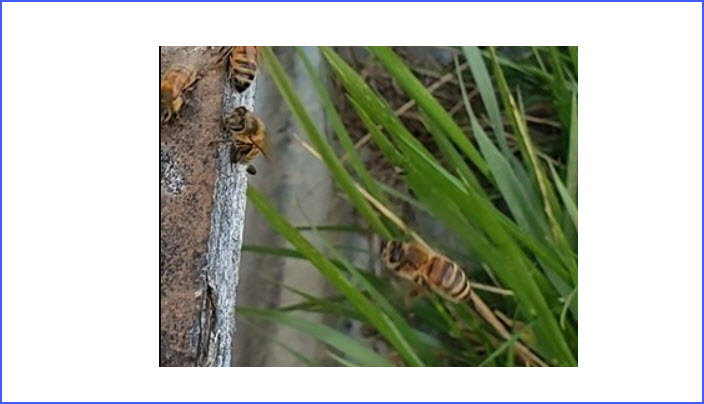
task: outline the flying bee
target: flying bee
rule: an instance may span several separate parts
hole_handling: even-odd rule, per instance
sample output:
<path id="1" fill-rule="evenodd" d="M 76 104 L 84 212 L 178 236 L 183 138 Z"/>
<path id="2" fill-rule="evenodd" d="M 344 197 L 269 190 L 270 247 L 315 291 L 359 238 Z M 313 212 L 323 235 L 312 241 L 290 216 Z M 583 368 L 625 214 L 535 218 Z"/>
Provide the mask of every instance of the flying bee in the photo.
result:
<path id="1" fill-rule="evenodd" d="M 256 169 L 250 163 L 257 155 L 261 153 L 268 159 L 269 151 L 269 145 L 265 126 L 261 120 L 252 112 L 248 110 L 245 107 L 241 106 L 234 109 L 223 121 L 222 130 L 232 141 L 231 156 L 231 163 L 248 164 L 247 172 L 253 175 L 256 174 Z"/>
<path id="2" fill-rule="evenodd" d="M 457 264 L 438 253 L 415 241 L 402 242 L 398 241 L 390 241 L 382 246 L 382 254 L 384 263 L 387 269 L 393 272 L 398 276 L 411 281 L 420 287 L 427 287 L 455 302 L 459 302 L 469 297 L 471 292 L 471 286 L 464 272 Z"/>
<path id="3" fill-rule="evenodd" d="M 198 77 L 195 68 L 189 66 L 178 64 L 169 66 L 166 71 L 161 81 L 160 88 L 160 99 L 161 121 L 163 123 L 168 122 L 174 115 L 178 113 L 185 101 L 183 97 L 184 93 L 197 81 Z"/>
<path id="4" fill-rule="evenodd" d="M 245 91 L 250 85 L 254 81 L 259 61 L 259 47 L 253 46 L 233 46 L 229 51 L 229 61 L 230 77 L 232 85 L 237 91 L 241 93 Z"/>

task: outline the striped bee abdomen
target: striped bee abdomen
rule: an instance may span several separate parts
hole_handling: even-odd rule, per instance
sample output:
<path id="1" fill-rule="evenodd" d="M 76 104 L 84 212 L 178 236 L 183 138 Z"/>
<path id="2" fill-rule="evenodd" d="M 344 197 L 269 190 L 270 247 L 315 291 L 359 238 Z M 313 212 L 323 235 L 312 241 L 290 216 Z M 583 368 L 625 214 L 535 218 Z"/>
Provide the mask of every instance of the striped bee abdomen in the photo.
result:
<path id="1" fill-rule="evenodd" d="M 258 48 L 254 47 L 236 46 L 230 55 L 231 78 L 236 91 L 243 92 L 251 85 L 255 78 L 258 65 Z"/>
<path id="2" fill-rule="evenodd" d="M 235 73 L 233 79 L 235 89 L 239 92 L 244 92 L 250 85 L 255 78 L 256 66 L 252 69 L 250 64 L 243 65 L 238 67 L 234 69 Z"/>
<path id="3" fill-rule="evenodd" d="M 465 274 L 455 263 L 437 256 L 433 258 L 428 270 L 427 279 L 431 286 L 435 287 L 454 300 L 460 301 L 468 297 L 470 290 L 470 285 Z"/>
<path id="4" fill-rule="evenodd" d="M 457 278 L 454 283 L 452 289 L 450 289 L 450 296 L 455 300 L 460 301 L 464 300 L 470 296 L 471 290 L 471 285 L 466 276 L 464 272 L 460 269 L 458 269 L 457 274 Z"/>

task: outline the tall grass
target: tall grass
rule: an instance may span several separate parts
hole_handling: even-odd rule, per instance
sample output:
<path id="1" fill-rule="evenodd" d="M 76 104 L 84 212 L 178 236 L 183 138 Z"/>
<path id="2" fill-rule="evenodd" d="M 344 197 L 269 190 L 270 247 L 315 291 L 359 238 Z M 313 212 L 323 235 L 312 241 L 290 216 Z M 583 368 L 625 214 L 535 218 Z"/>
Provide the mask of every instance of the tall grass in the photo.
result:
<path id="1" fill-rule="evenodd" d="M 346 165 L 320 127 L 316 127 L 271 48 L 263 48 L 264 64 L 303 131 L 316 157 L 326 164 L 338 187 L 363 218 L 369 230 L 386 239 L 420 237 L 408 226 L 390 201 L 401 199 L 428 213 L 452 232 L 487 273 L 479 275 L 512 293 L 496 294 L 476 289 L 471 303 L 452 303 L 432 294 L 408 307 L 389 277 L 378 277 L 349 263 L 342 252 L 330 246 L 323 251 L 314 247 L 308 236 L 324 240 L 327 229 L 311 224 L 312 233 L 293 227 L 257 190 L 249 189 L 249 198 L 274 229 L 289 241 L 295 250 L 251 248 L 252 251 L 309 260 L 340 294 L 330 298 L 301 294 L 302 304 L 278 310 L 240 309 L 242 315 L 264 318 L 297 328 L 329 345 L 333 359 L 346 366 L 380 366 L 393 364 L 359 342 L 321 324 L 310 324 L 294 316 L 296 310 L 320 312 L 361 321 L 376 330 L 408 366 L 501 366 L 547 364 L 555 366 L 577 366 L 577 49 L 535 48 L 532 59 L 515 61 L 500 55 L 495 48 L 463 47 L 457 55 L 468 63 L 471 75 L 463 75 L 458 67 L 457 75 L 471 129 L 466 133 L 400 57 L 389 47 L 372 47 L 368 50 L 410 99 L 414 100 L 438 152 L 429 151 L 395 114 L 389 103 L 366 83 L 362 76 L 331 48 L 322 47 L 321 52 L 357 114 L 388 162 L 400 168 L 408 194 L 379 183 L 365 166 L 327 89 L 302 52 L 298 52 L 329 118 L 336 140 L 348 158 Z M 544 156 L 534 142 L 522 101 L 527 90 L 550 102 L 565 140 L 559 166 Z M 471 104 L 463 82 L 471 82 L 478 91 L 482 102 Z M 518 150 L 511 150 L 509 139 L 513 140 Z"/>

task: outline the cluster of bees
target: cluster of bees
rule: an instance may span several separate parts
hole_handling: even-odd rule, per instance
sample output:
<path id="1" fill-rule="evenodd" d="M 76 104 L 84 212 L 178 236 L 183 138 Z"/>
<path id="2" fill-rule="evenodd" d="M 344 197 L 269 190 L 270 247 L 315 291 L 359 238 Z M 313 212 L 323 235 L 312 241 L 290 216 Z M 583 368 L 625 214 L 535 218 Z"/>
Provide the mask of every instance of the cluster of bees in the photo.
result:
<path id="1" fill-rule="evenodd" d="M 265 124 L 251 111 L 242 106 L 236 108 L 223 117 L 221 124 L 221 132 L 231 145 L 231 160 L 233 164 L 240 164 L 247 165 L 247 171 L 251 174 L 256 174 L 256 170 L 251 163 L 256 156 L 261 154 L 268 158 L 268 144 Z M 177 115 L 186 102 L 186 94 L 192 90 L 199 77 L 197 68 L 189 65 L 177 64 L 168 67 L 162 78 L 160 86 L 160 121 L 165 124 Z M 233 46 L 222 48 L 220 53 L 209 66 L 212 67 L 226 60 L 229 79 L 232 87 L 239 93 L 244 93 L 255 79 L 259 63 L 259 48 L 252 46 Z"/>
<path id="2" fill-rule="evenodd" d="M 423 244 L 415 241 L 390 241 L 382 245 L 382 255 L 385 267 L 399 277 L 411 281 L 420 289 L 430 289 L 453 301 L 457 302 L 467 299 L 471 293 L 471 285 L 464 272 L 457 264 Z M 247 171 L 251 174 L 256 174 L 256 169 L 250 164 L 257 155 L 261 154 L 268 158 L 268 144 L 265 124 L 251 111 L 240 105 L 223 118 L 220 129 L 231 144 L 231 157 L 232 163 L 248 165 Z M 185 103 L 185 95 L 199 79 L 196 68 L 183 65 L 173 65 L 167 69 L 162 79 L 160 91 L 161 121 L 166 123 L 176 116 Z M 213 64 L 226 60 L 229 79 L 232 88 L 241 93 L 247 90 L 255 79 L 259 63 L 259 48 L 251 46 L 222 47 L 219 55 L 214 59 Z"/>

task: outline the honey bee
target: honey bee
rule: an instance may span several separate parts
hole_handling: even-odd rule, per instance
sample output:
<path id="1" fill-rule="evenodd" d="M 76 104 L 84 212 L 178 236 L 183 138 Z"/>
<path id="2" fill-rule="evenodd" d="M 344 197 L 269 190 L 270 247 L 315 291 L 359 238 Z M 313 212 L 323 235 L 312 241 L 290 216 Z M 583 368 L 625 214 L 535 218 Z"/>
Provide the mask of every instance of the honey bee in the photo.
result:
<path id="1" fill-rule="evenodd" d="M 244 92 L 254 80 L 258 66 L 259 60 L 259 47 L 253 46 L 235 46 L 230 48 L 229 55 L 230 77 L 233 87 L 240 93 Z"/>
<path id="2" fill-rule="evenodd" d="M 231 156 L 232 163 L 249 164 L 247 171 L 252 175 L 256 174 L 256 169 L 250 163 L 257 155 L 261 153 L 268 159 L 269 151 L 269 145 L 265 126 L 261 120 L 252 112 L 248 110 L 245 107 L 241 106 L 234 109 L 223 121 L 222 130 L 232 141 Z"/>
<path id="3" fill-rule="evenodd" d="M 464 272 L 458 265 L 442 255 L 431 250 L 416 241 L 403 242 L 399 241 L 390 241 L 381 247 L 385 266 L 399 277 L 409 280 L 421 287 L 427 287 L 455 302 L 459 302 L 469 297 L 471 292 L 471 286 Z"/>
<path id="4" fill-rule="evenodd" d="M 174 115 L 178 113 L 184 102 L 183 94 L 198 80 L 196 69 L 185 65 L 176 64 L 168 67 L 161 81 L 160 88 L 160 99 L 161 121 L 163 123 L 168 122 Z"/>

